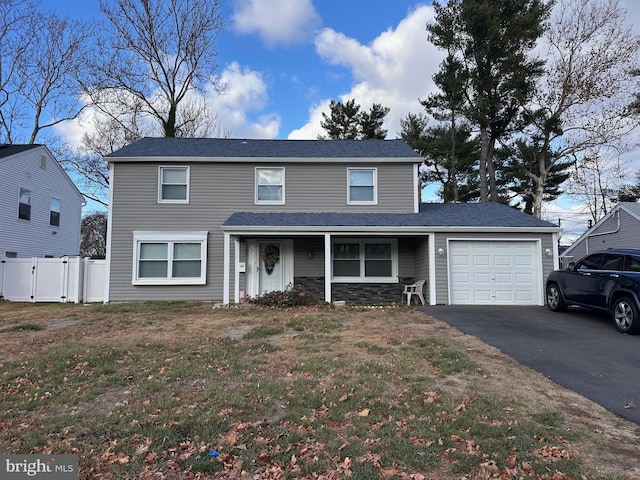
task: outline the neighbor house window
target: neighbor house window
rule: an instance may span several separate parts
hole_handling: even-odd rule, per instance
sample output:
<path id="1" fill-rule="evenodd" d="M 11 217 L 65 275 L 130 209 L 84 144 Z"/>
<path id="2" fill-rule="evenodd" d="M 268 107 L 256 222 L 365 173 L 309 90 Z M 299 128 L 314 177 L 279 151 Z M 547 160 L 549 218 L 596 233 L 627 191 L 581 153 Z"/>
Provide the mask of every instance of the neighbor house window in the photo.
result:
<path id="1" fill-rule="evenodd" d="M 17 252 L 7 251 L 5 253 L 5 257 L 8 258 L 18 258 L 18 256 Z"/>
<path id="2" fill-rule="evenodd" d="M 206 274 L 207 232 L 151 232 L 135 231 L 134 236 L 134 259 L 133 284 L 139 285 L 184 284 L 205 284 Z"/>
<path id="3" fill-rule="evenodd" d="M 348 182 L 348 204 L 377 204 L 377 170 L 374 168 L 350 168 L 347 170 Z"/>
<path id="4" fill-rule="evenodd" d="M 333 246 L 333 280 L 341 282 L 351 281 L 372 282 L 397 282 L 397 244 L 395 240 L 384 240 L 366 239 L 364 240 L 356 240 L 334 241 Z"/>
<path id="5" fill-rule="evenodd" d="M 285 204 L 285 199 L 284 185 L 285 175 L 284 168 L 256 168 L 255 173 L 255 203 L 266 204 Z"/>
<path id="6" fill-rule="evenodd" d="M 189 181 L 190 171 L 189 167 L 184 167 L 173 166 L 169 167 L 159 167 L 159 184 L 158 201 L 164 203 L 188 203 L 189 199 Z"/>
<path id="7" fill-rule="evenodd" d="M 51 197 L 50 202 L 50 218 L 49 220 L 50 226 L 60 226 L 60 207 L 61 203 L 59 199 Z"/>
<path id="8" fill-rule="evenodd" d="M 18 217 L 25 220 L 30 220 L 31 214 L 31 191 L 24 188 L 20 188 L 19 194 Z"/>

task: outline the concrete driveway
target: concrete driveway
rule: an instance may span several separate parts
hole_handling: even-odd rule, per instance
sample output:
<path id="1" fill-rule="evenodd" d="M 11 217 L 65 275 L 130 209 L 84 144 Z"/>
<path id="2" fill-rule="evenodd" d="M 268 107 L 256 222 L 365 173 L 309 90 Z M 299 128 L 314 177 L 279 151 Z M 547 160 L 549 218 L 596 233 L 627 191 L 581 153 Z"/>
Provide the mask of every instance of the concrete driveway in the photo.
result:
<path id="1" fill-rule="evenodd" d="M 521 363 L 546 376 L 557 383 L 582 395 L 627 420 L 640 424 L 640 335 L 633 336 L 619 333 L 606 315 L 578 309 L 560 313 L 550 312 L 546 307 L 524 306 L 429 306 L 420 308 L 424 312 L 490 344 Z M 634 403 L 636 408 L 624 408 Z"/>

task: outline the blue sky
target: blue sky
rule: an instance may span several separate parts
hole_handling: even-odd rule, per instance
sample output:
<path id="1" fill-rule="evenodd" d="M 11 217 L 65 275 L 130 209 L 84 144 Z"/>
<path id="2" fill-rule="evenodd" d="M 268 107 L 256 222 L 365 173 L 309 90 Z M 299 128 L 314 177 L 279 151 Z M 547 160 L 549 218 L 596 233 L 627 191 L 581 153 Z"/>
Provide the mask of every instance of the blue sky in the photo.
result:
<path id="1" fill-rule="evenodd" d="M 234 137 L 265 138 L 314 138 L 323 131 L 319 128 L 320 110 L 328 111 L 328 101 L 354 98 L 366 109 L 373 103 L 380 103 L 391 108 L 385 126 L 393 139 L 399 131 L 399 120 L 410 111 L 422 111 L 418 99 L 426 96 L 433 87 L 431 77 L 437 68 L 441 54 L 427 42 L 425 24 L 433 18 L 430 2 L 405 0 L 226 0 L 225 11 L 230 23 L 218 40 L 218 72 L 227 86 L 226 94 L 209 99 L 218 113 L 220 127 Z M 97 0 L 44 0 L 42 4 L 43 9 L 54 9 L 58 14 L 87 18 L 101 18 Z M 68 124 L 64 129 L 71 134 Z"/>
<path id="2" fill-rule="evenodd" d="M 423 111 L 418 101 L 434 91 L 432 76 L 437 70 L 443 55 L 427 41 L 425 25 L 433 20 L 431 1 L 402 0 L 225 0 L 225 15 L 231 23 L 218 39 L 218 72 L 227 89 L 224 95 L 211 94 L 209 101 L 218 115 L 219 127 L 231 137 L 252 138 L 312 139 L 323 133 L 319 123 L 331 100 L 347 100 L 353 98 L 367 110 L 375 102 L 391 108 L 384 125 L 390 138 L 396 138 L 400 130 L 400 119 L 409 114 Z M 568 234 L 575 235 L 585 230 L 584 206 L 571 204 L 570 198 L 547 206 L 544 218 L 554 222 L 560 217 Z M 101 19 L 97 0 L 41 0 L 42 8 L 73 17 Z M 57 131 L 72 143 L 77 142 L 87 126 L 72 122 L 61 126 Z M 640 23 L 640 3 L 636 0 L 620 0 L 620 4 L 627 9 L 629 23 Z M 427 200 L 435 200 L 432 192 Z"/>

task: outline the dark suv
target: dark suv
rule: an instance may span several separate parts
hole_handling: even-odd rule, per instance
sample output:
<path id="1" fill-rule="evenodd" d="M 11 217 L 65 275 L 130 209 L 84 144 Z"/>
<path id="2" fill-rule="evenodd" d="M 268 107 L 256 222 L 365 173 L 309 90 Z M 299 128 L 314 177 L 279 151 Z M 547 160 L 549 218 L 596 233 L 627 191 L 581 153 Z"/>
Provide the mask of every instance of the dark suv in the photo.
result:
<path id="1" fill-rule="evenodd" d="M 609 249 L 588 255 L 576 263 L 570 263 L 566 269 L 555 271 L 549 274 L 546 284 L 546 298 L 548 308 L 553 311 L 565 311 L 568 305 L 575 305 L 609 312 L 616 327 L 620 332 L 632 334 L 640 332 L 640 250 L 622 249 Z"/>

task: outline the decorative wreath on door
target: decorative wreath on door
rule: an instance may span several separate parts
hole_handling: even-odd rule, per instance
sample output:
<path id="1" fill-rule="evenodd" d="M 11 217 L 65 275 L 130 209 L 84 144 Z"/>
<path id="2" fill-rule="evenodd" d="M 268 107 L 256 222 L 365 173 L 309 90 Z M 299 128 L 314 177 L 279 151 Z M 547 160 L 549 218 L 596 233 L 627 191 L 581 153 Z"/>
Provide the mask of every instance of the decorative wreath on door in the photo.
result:
<path id="1" fill-rule="evenodd" d="M 279 248 L 275 245 L 267 245 L 263 251 L 262 255 L 262 259 L 264 263 L 266 272 L 270 276 L 273 272 L 275 265 L 279 262 L 280 256 Z"/>

